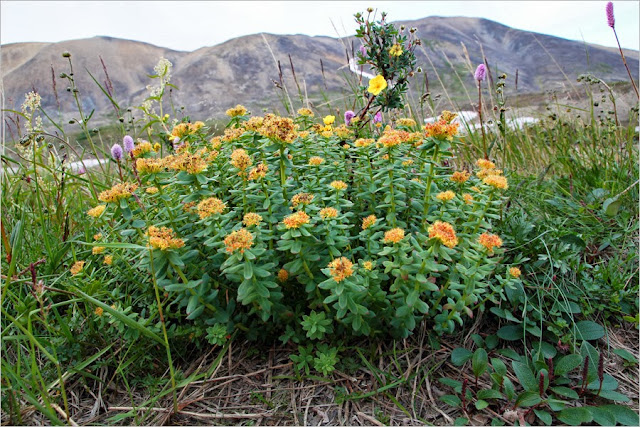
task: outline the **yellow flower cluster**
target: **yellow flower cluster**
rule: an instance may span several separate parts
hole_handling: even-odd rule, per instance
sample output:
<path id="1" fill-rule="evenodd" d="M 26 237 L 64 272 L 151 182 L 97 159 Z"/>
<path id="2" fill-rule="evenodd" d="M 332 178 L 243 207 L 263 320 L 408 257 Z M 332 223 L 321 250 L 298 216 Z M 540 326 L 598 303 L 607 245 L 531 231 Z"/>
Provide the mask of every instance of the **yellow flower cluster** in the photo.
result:
<path id="1" fill-rule="evenodd" d="M 472 195 L 464 192 L 463 197 L 466 204 L 472 204 L 473 200 L 474 200 Z"/>
<path id="2" fill-rule="evenodd" d="M 262 127 L 264 122 L 264 118 L 259 116 L 253 116 L 255 117 L 251 117 L 248 121 L 243 124 L 244 129 L 248 131 L 260 132 L 259 131 L 261 127 Z"/>
<path id="3" fill-rule="evenodd" d="M 396 125 L 399 126 L 412 127 L 416 126 L 416 121 L 410 118 L 399 118 L 398 120 L 397 118 Z"/>
<path id="4" fill-rule="evenodd" d="M 159 189 L 157 187 L 153 186 L 146 188 L 145 191 L 148 194 L 155 194 L 159 192 Z"/>
<path id="5" fill-rule="evenodd" d="M 106 247 L 98 246 L 96 246 L 92 248 L 92 254 L 95 255 L 101 254 L 101 253 L 105 251 Z"/>
<path id="6" fill-rule="evenodd" d="M 329 207 L 321 209 L 319 213 L 322 219 L 335 218 L 338 216 L 338 212 L 335 208 L 331 207 Z"/>
<path id="7" fill-rule="evenodd" d="M 291 118 L 287 118 L 276 116 L 272 114 L 267 114 L 264 118 L 263 123 L 259 131 L 259 133 L 268 138 L 285 143 L 291 143 L 297 136 L 297 126 Z"/>
<path id="8" fill-rule="evenodd" d="M 387 87 L 387 83 L 383 76 L 381 75 L 377 75 L 377 76 L 370 80 L 369 83 L 368 92 L 376 96 L 383 90 Z"/>
<path id="9" fill-rule="evenodd" d="M 496 247 L 498 248 L 502 246 L 503 242 L 499 236 L 492 234 L 484 233 L 480 235 L 478 242 L 487 249 L 489 254 L 493 254 L 493 248 Z"/>
<path id="10" fill-rule="evenodd" d="M 252 160 L 244 149 L 237 149 L 232 152 L 231 157 L 231 163 L 233 166 L 241 171 L 243 171 L 253 164 Z"/>
<path id="11" fill-rule="evenodd" d="M 139 173 L 144 174 L 151 174 L 158 173 L 164 170 L 165 166 L 165 162 L 161 159 L 142 158 L 138 158 L 136 161 L 136 168 Z"/>
<path id="12" fill-rule="evenodd" d="M 438 239 L 441 243 L 450 248 L 454 247 L 458 244 L 458 240 L 454 229 L 452 225 L 448 223 L 437 220 L 428 228 L 429 238 L 434 238 Z"/>
<path id="13" fill-rule="evenodd" d="M 317 166 L 322 164 L 325 160 L 322 157 L 314 156 L 309 159 L 309 165 L 313 166 Z"/>
<path id="14" fill-rule="evenodd" d="M 87 214 L 92 217 L 96 218 L 102 215 L 106 208 L 106 205 L 99 205 L 87 211 Z"/>
<path id="15" fill-rule="evenodd" d="M 379 138 L 378 143 L 388 148 L 399 145 L 399 144 L 410 141 L 412 137 L 412 134 L 406 131 L 393 129 L 389 127 L 386 127 L 381 137 Z"/>
<path id="16" fill-rule="evenodd" d="M 215 214 L 220 214 L 226 209 L 226 204 L 221 200 L 214 197 L 203 199 L 198 205 L 197 209 L 199 217 L 203 219 Z"/>
<path id="17" fill-rule="evenodd" d="M 152 248 L 163 250 L 172 249 L 177 249 L 183 247 L 185 244 L 183 240 L 176 237 L 172 228 L 151 226 L 147 229 L 147 234 L 149 238 L 149 243 Z"/>
<path id="18" fill-rule="evenodd" d="M 262 220 L 262 216 L 256 213 L 248 213 L 244 215 L 243 219 L 243 223 L 246 227 L 255 226 L 259 224 Z"/>
<path id="19" fill-rule="evenodd" d="M 113 202 L 113 203 L 117 202 L 122 199 L 132 196 L 133 192 L 138 188 L 137 184 L 124 183 L 120 183 L 115 185 L 110 189 L 104 191 L 100 193 L 98 199 L 103 202 L 108 203 Z"/>
<path id="20" fill-rule="evenodd" d="M 80 273 L 83 269 L 85 262 L 86 261 L 76 261 L 70 269 L 70 273 L 74 276 Z"/>
<path id="21" fill-rule="evenodd" d="M 289 277 L 289 275 L 288 271 L 284 269 L 280 269 L 278 272 L 277 277 L 280 282 L 283 283 L 287 281 Z"/>
<path id="22" fill-rule="evenodd" d="M 306 205 L 310 204 L 313 200 L 314 199 L 314 195 L 309 193 L 306 193 L 302 192 L 304 193 L 299 193 L 293 196 L 291 200 L 292 205 L 293 207 L 297 207 L 299 205 Z"/>
<path id="23" fill-rule="evenodd" d="M 353 131 L 343 124 L 335 128 L 334 131 L 335 135 L 342 139 L 346 139 L 351 137 L 353 135 Z"/>
<path id="24" fill-rule="evenodd" d="M 374 225 L 377 220 L 377 217 L 374 215 L 369 215 L 363 219 L 362 225 L 362 229 L 365 230 Z"/>
<path id="25" fill-rule="evenodd" d="M 470 177 L 470 173 L 466 171 L 457 171 L 455 172 L 454 172 L 450 179 L 452 181 L 461 184 L 466 182 Z"/>
<path id="26" fill-rule="evenodd" d="M 102 307 L 96 307 L 95 311 L 94 309 L 94 315 L 95 313 L 98 317 L 102 317 L 104 311 Z"/>
<path id="27" fill-rule="evenodd" d="M 265 177 L 268 170 L 268 165 L 265 163 L 260 163 L 255 167 L 250 170 L 248 177 L 249 180 L 257 180 L 262 179 Z"/>
<path id="28" fill-rule="evenodd" d="M 363 264 L 363 266 L 366 270 L 371 271 L 373 269 L 374 265 L 372 261 L 364 261 Z"/>
<path id="29" fill-rule="evenodd" d="M 247 113 L 247 109 L 243 106 L 239 104 L 236 107 L 226 110 L 226 115 L 232 117 L 243 116 Z"/>
<path id="30" fill-rule="evenodd" d="M 336 258 L 336 259 L 329 263 L 328 267 L 331 275 L 336 282 L 339 282 L 353 275 L 353 264 L 350 260 L 345 257 Z"/>
<path id="31" fill-rule="evenodd" d="M 331 187 L 338 191 L 345 190 L 348 186 L 344 181 L 338 180 L 334 180 L 336 181 L 332 181 L 330 184 Z"/>
<path id="32" fill-rule="evenodd" d="M 296 229 L 300 227 L 305 224 L 309 223 L 310 217 L 303 211 L 299 211 L 284 218 L 283 222 L 287 229 L 291 229 L 292 228 Z"/>
<path id="33" fill-rule="evenodd" d="M 447 110 L 444 110 L 440 116 L 440 120 L 444 121 L 446 123 L 452 123 L 455 118 L 457 118 L 458 114 Z"/>
<path id="34" fill-rule="evenodd" d="M 335 121 L 335 116 L 332 115 L 328 115 L 323 118 L 323 124 L 324 122 L 325 126 L 329 126 L 333 124 Z"/>
<path id="35" fill-rule="evenodd" d="M 111 255 L 106 255 L 103 262 L 104 264 L 109 266 L 112 265 L 113 261 L 113 256 Z"/>
<path id="36" fill-rule="evenodd" d="M 402 162 L 402 165 L 405 166 L 409 166 L 413 164 L 415 162 L 411 159 L 409 159 L 407 160 Z"/>
<path id="37" fill-rule="evenodd" d="M 360 138 L 356 140 L 354 144 L 357 147 L 366 147 L 374 143 L 374 139 L 370 138 Z"/>
<path id="38" fill-rule="evenodd" d="M 314 113 L 310 109 L 306 108 L 301 108 L 297 110 L 297 113 L 299 116 L 314 117 Z"/>
<path id="39" fill-rule="evenodd" d="M 480 159 L 476 160 L 476 165 L 482 169 L 483 170 L 495 169 L 496 165 L 492 162 L 486 159 Z"/>
<path id="40" fill-rule="evenodd" d="M 508 187 L 508 183 L 507 180 L 504 176 L 496 175 L 489 175 L 483 179 L 483 183 L 484 183 L 498 189 L 505 189 L 505 191 Z"/>
<path id="41" fill-rule="evenodd" d="M 435 197 L 439 200 L 443 202 L 446 202 L 452 200 L 454 197 L 455 199 L 455 194 L 453 191 L 447 190 L 449 191 L 441 192 Z"/>
<path id="42" fill-rule="evenodd" d="M 186 150 L 177 155 L 172 155 L 168 156 L 163 159 L 165 167 L 173 170 L 184 171 L 190 174 L 198 174 L 204 171 L 207 166 L 207 162 L 200 155 L 188 153 Z"/>
<path id="43" fill-rule="evenodd" d="M 521 275 L 522 274 L 520 269 L 517 267 L 513 267 L 509 268 L 509 273 L 512 277 L 517 278 L 519 278 Z"/>
<path id="44" fill-rule="evenodd" d="M 424 132 L 426 137 L 432 137 L 440 140 L 444 139 L 452 141 L 454 136 L 458 134 L 459 123 L 449 123 L 441 119 L 433 123 L 429 123 L 424 126 Z"/>
<path id="45" fill-rule="evenodd" d="M 383 242 L 386 243 L 391 243 L 395 244 L 401 241 L 405 236 L 405 232 L 403 229 L 399 228 L 395 228 L 385 232 Z"/>
<path id="46" fill-rule="evenodd" d="M 225 237 L 224 242 L 227 252 L 232 253 L 238 249 L 243 254 L 245 249 L 249 249 L 253 244 L 253 236 L 250 232 L 243 228 L 242 229 L 234 231 Z"/>
<path id="47" fill-rule="evenodd" d="M 395 56 L 398 57 L 402 55 L 403 51 L 402 47 L 400 44 L 396 43 L 389 49 L 389 53 L 391 56 Z"/>
<path id="48" fill-rule="evenodd" d="M 180 123 L 175 126 L 172 130 L 170 136 L 171 141 L 176 138 L 182 138 L 188 135 L 192 134 L 196 132 L 204 126 L 204 122 L 198 121 L 194 123 Z"/>
<path id="49" fill-rule="evenodd" d="M 138 144 L 137 144 L 131 153 L 132 153 L 134 157 L 139 157 L 154 150 L 152 144 L 148 141 L 142 141 Z"/>

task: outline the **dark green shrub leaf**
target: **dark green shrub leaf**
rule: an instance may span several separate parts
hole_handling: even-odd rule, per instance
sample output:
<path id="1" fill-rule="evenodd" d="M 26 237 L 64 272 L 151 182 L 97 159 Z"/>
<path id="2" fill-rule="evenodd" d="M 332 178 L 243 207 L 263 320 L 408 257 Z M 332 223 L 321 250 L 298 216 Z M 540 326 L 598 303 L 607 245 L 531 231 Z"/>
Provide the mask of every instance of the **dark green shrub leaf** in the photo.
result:
<path id="1" fill-rule="evenodd" d="M 479 377 L 486 371 L 488 363 L 488 357 L 487 352 L 482 348 L 478 348 L 474 353 L 472 359 L 472 368 L 475 378 Z"/>
<path id="2" fill-rule="evenodd" d="M 501 328 L 497 331 L 497 336 L 503 340 L 512 341 L 520 340 L 524 337 L 523 328 L 521 325 L 508 325 Z"/>
<path id="3" fill-rule="evenodd" d="M 592 321 L 585 320 L 576 323 L 576 338 L 584 340 L 596 340 L 602 338 L 605 334 L 604 328 L 600 325 Z"/>
<path id="4" fill-rule="evenodd" d="M 619 405 L 604 405 L 599 408 L 605 409 L 609 411 L 614 415 L 616 422 L 622 425 L 629 426 L 636 426 L 640 425 L 640 419 L 638 413 L 634 411 L 630 408 L 625 406 Z"/>
<path id="5" fill-rule="evenodd" d="M 440 400 L 449 405 L 454 407 L 458 407 L 461 403 L 461 401 L 457 396 L 453 395 L 444 395 L 440 397 Z"/>
<path id="6" fill-rule="evenodd" d="M 512 364 L 515 373 L 520 383 L 526 391 L 534 391 L 538 392 L 538 382 L 530 369 L 527 364 L 515 361 Z"/>
<path id="7" fill-rule="evenodd" d="M 638 364 L 638 360 L 633 354 L 628 351 L 624 349 L 614 349 L 613 352 L 622 358 L 626 361 L 633 363 Z"/>
<path id="8" fill-rule="evenodd" d="M 535 409 L 534 408 L 534 412 L 538 418 L 539 419 L 546 425 L 551 425 L 552 421 L 552 416 L 546 411 Z"/>
<path id="9" fill-rule="evenodd" d="M 566 387 L 558 386 L 560 387 L 553 387 L 550 389 L 554 394 L 572 399 L 578 399 L 579 397 L 577 393 L 577 392 L 570 388 Z"/>
<path id="10" fill-rule="evenodd" d="M 563 376 L 577 367 L 581 365 L 583 359 L 581 355 L 576 354 L 572 354 L 561 358 L 554 366 L 554 374 L 557 376 Z"/>
<path id="11" fill-rule="evenodd" d="M 525 391 L 518 396 L 515 403 L 515 407 L 528 407 L 533 406 L 541 402 L 542 400 L 538 392 L 530 391 Z"/>
<path id="12" fill-rule="evenodd" d="M 461 417 L 459 417 L 455 419 L 454 424 L 456 426 L 465 426 L 468 422 L 469 421 L 467 418 Z"/>
<path id="13" fill-rule="evenodd" d="M 472 358 L 473 354 L 472 352 L 464 348 L 457 348 L 452 351 L 451 355 L 451 359 L 452 363 L 456 366 L 460 366 L 462 365 Z"/>
<path id="14" fill-rule="evenodd" d="M 478 399 L 504 399 L 504 396 L 498 390 L 492 389 L 485 389 L 478 391 L 477 396 Z"/>
<path id="15" fill-rule="evenodd" d="M 581 407 L 573 407 L 564 409 L 557 414 L 557 418 L 561 421 L 569 425 L 575 426 L 590 422 L 593 420 L 591 413 L 587 408 Z"/>
<path id="16" fill-rule="evenodd" d="M 600 407 L 592 406 L 586 407 L 590 412 L 592 416 L 594 422 L 602 426 L 616 426 L 616 420 L 614 414 L 610 410 Z"/>
<path id="17" fill-rule="evenodd" d="M 629 402 L 630 400 L 628 397 L 618 392 L 611 390 L 606 390 L 602 389 L 599 395 L 599 397 L 618 402 Z M 598 391 L 594 391 L 594 395 L 596 392 Z"/>

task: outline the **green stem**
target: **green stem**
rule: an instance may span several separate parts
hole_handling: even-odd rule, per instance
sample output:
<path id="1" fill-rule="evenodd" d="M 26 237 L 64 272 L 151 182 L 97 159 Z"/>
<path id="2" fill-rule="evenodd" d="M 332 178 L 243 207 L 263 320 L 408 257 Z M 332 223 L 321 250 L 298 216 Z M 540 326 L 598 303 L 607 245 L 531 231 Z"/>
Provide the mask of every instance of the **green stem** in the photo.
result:
<path id="1" fill-rule="evenodd" d="M 280 146 L 280 178 L 283 197 L 283 198 L 286 204 L 288 200 L 286 188 L 285 182 L 286 183 L 285 169 L 284 158 L 285 155 L 284 150 L 284 146 Z"/>
<path id="2" fill-rule="evenodd" d="M 153 255 L 153 249 L 149 249 L 150 265 L 155 294 L 158 307 L 158 312 L 160 317 L 165 343 L 166 352 L 169 365 L 172 385 L 172 391 L 173 399 L 174 413 L 178 413 L 178 404 L 176 390 L 175 372 L 173 366 L 171 352 L 166 327 L 164 316 L 162 308 L 162 304 L 159 293 L 154 266 Z"/>
<path id="3" fill-rule="evenodd" d="M 424 227 L 426 227 L 426 221 L 429 208 L 430 197 L 431 189 L 431 185 L 433 180 L 434 170 L 435 169 L 434 164 L 438 162 L 439 158 L 439 145 L 436 144 L 432 161 L 430 164 L 429 174 L 427 178 L 424 200 L 423 205 L 424 205 L 423 212 L 423 219 Z"/>

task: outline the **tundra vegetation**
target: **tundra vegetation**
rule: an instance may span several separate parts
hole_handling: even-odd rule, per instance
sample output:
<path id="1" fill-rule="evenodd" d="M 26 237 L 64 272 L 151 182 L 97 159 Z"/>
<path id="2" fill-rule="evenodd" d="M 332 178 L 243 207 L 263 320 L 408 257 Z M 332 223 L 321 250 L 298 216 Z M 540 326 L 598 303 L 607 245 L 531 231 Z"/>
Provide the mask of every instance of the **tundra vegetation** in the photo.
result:
<path id="1" fill-rule="evenodd" d="M 287 113 L 254 114 L 241 105 L 229 108 L 224 132 L 216 132 L 202 121 L 186 116 L 167 99 L 173 64 L 161 58 L 150 77 L 149 96 L 141 106 L 120 106 L 108 81 L 101 87 L 121 119 L 109 128 L 109 150 L 104 150 L 103 129 L 91 128 L 91 112 L 82 110 L 82 90 L 74 85 L 73 54 L 64 51 L 70 69 L 61 75 L 79 108 L 74 123 L 83 143 L 81 152 L 52 113 L 41 108 L 39 93 L 27 93 L 22 111 L 8 111 L 20 140 L 6 141 L 2 187 L 2 424 L 342 424 L 638 425 L 638 103 L 622 114 L 615 103 L 620 91 L 632 92 L 630 84 L 613 86 L 589 74 L 577 82 L 591 100 L 591 108 L 572 115 L 558 113 L 568 106 L 550 102 L 548 116 L 514 128 L 506 124 L 511 101 L 504 92 L 512 79 L 483 63 L 469 69 L 480 121 L 476 129 L 450 111 L 439 111 L 430 95 L 411 93 L 409 81 L 422 72 L 413 52 L 423 43 L 414 29 L 396 26 L 370 9 L 356 15 L 356 65 L 376 77 L 367 80 L 355 73 L 344 77 L 351 96 L 334 102 L 331 109 L 292 99 L 284 86 L 277 88 Z M 90 157 L 106 159 L 95 167 L 69 167 L 70 162 Z M 607 22 L 614 30 L 613 11 L 607 5 Z M 611 110 L 598 115 L 598 102 Z"/>

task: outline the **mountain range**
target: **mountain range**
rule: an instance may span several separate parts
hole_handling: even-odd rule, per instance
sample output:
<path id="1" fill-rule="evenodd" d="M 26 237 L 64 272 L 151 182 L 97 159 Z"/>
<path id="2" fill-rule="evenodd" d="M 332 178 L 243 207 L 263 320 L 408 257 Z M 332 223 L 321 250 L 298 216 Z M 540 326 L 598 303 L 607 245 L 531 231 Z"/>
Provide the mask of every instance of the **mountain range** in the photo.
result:
<path id="1" fill-rule="evenodd" d="M 299 92 L 316 106 L 333 101 L 336 107 L 348 92 L 344 76 L 353 76 L 347 63 L 361 42 L 354 37 L 335 38 L 295 35 L 252 34 L 190 52 L 178 51 L 140 42 L 103 36 L 55 43 L 14 43 L 0 46 L 2 87 L 6 109 L 19 109 L 27 92 L 35 90 L 42 96 L 43 106 L 48 110 L 60 108 L 64 116 L 76 111 L 74 98 L 65 91 L 68 82 L 58 75 L 70 72 L 68 59 L 62 57 L 62 51 L 71 53 L 74 75 L 84 110 L 88 112 L 94 109 L 97 123 L 114 111 L 107 98 L 88 73 L 104 84 L 107 71 L 116 98 L 122 107 L 138 106 L 149 94 L 148 85 L 155 83 L 148 77 L 161 56 L 173 63 L 171 82 L 179 89 L 171 92 L 172 101 L 197 119 L 223 116 L 226 109 L 240 103 L 254 110 L 283 107 L 276 104 L 283 93 L 278 85 L 284 85 L 296 108 L 302 106 Z M 418 64 L 424 71 L 413 80 L 418 97 L 428 90 L 434 96 L 447 90 L 459 95 L 474 90 L 473 69 L 486 59 L 493 80 L 502 72 L 507 74 L 507 87 L 513 92 L 517 80 L 517 93 L 538 93 L 550 90 L 569 90 L 580 74 L 591 73 L 608 82 L 629 80 L 617 49 L 519 30 L 486 19 L 458 17 L 429 17 L 411 21 L 401 21 L 396 24 L 415 28 L 423 43 L 416 51 Z M 638 51 L 624 50 L 633 77 L 638 78 Z M 58 97 L 53 92 L 54 80 Z"/>

